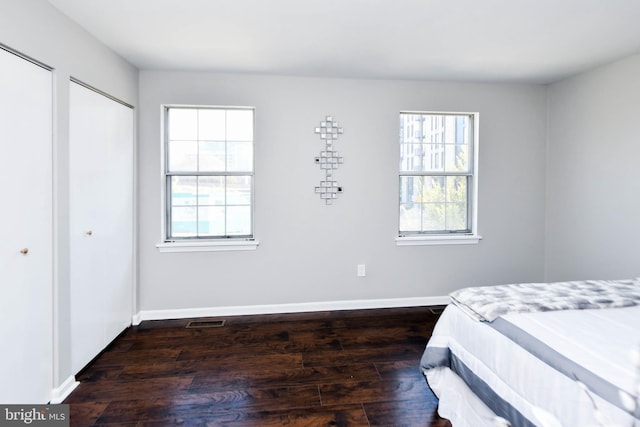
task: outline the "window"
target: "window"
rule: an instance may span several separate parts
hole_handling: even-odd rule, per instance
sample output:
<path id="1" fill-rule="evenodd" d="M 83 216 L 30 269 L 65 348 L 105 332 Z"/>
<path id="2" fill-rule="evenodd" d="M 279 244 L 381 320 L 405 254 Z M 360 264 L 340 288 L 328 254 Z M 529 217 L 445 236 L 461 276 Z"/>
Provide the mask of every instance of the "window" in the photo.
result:
<path id="1" fill-rule="evenodd" d="M 477 195 L 475 156 L 477 151 L 477 114 L 467 113 L 439 113 L 401 112 L 400 117 L 399 196 L 399 244 L 470 243 L 477 243 L 479 237 L 475 235 Z"/>
<path id="2" fill-rule="evenodd" d="M 164 130 L 165 142 L 164 151 L 165 207 L 165 242 L 216 242 L 223 245 L 231 245 L 235 242 L 253 240 L 253 208 L 254 168 L 253 162 L 254 142 L 254 108 L 193 107 L 171 106 L 164 108 Z"/>

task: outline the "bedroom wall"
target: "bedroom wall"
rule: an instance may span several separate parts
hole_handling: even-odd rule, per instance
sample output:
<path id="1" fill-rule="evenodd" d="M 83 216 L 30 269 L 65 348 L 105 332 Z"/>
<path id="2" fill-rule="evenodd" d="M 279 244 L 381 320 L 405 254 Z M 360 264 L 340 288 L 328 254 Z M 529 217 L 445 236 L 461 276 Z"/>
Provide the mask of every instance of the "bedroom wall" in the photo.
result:
<path id="1" fill-rule="evenodd" d="M 287 309 L 303 303 L 329 302 L 336 308 L 341 301 L 384 300 L 386 304 L 397 298 L 439 297 L 464 286 L 542 280 L 544 273 L 544 215 L 546 120 L 546 87 L 534 85 L 467 84 L 305 78 L 148 71 L 140 71 L 139 160 L 139 278 L 141 311 L 149 311 L 215 307 L 235 310 L 239 307 L 290 304 Z M 256 107 L 255 197 L 255 233 L 261 244 L 255 252 L 159 253 L 155 245 L 161 241 L 161 104 L 243 105 Z M 479 231 L 484 238 L 478 245 L 450 246 L 396 247 L 395 240 L 397 229 L 398 112 L 402 110 L 478 111 L 480 115 Z M 328 113 L 344 126 L 344 135 L 336 145 L 346 161 L 334 174 L 345 190 L 334 205 L 324 205 L 313 190 L 322 176 L 313 159 L 323 146 L 313 130 Z M 366 263 L 367 277 L 356 277 L 356 264 Z"/>
<path id="2" fill-rule="evenodd" d="M 547 204 L 546 273 L 548 281 L 595 278 L 609 279 L 640 277 L 640 225 L 640 179 L 638 174 L 640 154 L 639 136 L 640 132 L 640 55 L 636 55 L 552 85 L 549 92 L 549 126 Z"/>
<path id="3" fill-rule="evenodd" d="M 0 0 L 0 43 L 33 58 L 54 68 L 54 188 L 54 352 L 54 388 L 58 387 L 72 374 L 70 362 L 69 285 L 69 234 L 68 212 L 69 196 L 68 192 L 69 178 L 68 168 L 69 102 L 69 76 L 77 78 L 137 107 L 137 70 L 102 44 L 44 0 Z"/>

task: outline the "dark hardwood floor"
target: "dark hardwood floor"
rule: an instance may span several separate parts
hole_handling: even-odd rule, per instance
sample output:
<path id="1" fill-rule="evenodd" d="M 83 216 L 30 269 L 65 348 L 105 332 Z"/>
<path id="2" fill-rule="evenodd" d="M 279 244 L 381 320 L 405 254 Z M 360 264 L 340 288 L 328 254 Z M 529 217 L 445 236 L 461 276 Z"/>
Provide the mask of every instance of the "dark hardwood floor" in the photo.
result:
<path id="1" fill-rule="evenodd" d="M 77 377 L 81 383 L 64 402 L 70 404 L 72 426 L 285 426 L 452 426 L 449 422 L 438 417 L 436 412 L 437 400 L 428 387 L 418 367 L 420 358 L 438 316 L 427 307 L 274 315 L 225 317 L 226 325 L 219 328 L 185 328 L 190 319 L 145 322 L 127 330 Z"/>

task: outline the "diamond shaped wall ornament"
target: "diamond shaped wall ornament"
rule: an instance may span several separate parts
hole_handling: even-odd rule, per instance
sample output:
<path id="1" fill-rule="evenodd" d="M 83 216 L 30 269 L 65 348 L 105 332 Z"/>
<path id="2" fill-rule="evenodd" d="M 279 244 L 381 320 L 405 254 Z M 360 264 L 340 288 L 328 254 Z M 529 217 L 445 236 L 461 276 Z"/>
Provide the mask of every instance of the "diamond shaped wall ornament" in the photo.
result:
<path id="1" fill-rule="evenodd" d="M 335 122 L 331 116 L 326 116 L 324 121 L 321 122 L 319 127 L 315 127 L 315 133 L 320 135 L 320 139 L 324 142 L 325 146 L 318 157 L 315 157 L 314 161 L 325 174 L 324 180 L 321 181 L 319 186 L 315 187 L 315 193 L 319 194 L 321 199 L 328 205 L 332 204 L 333 200 L 337 199 L 338 194 L 342 193 L 343 189 L 333 177 L 333 171 L 337 169 L 344 161 L 337 151 L 334 150 L 333 144 L 343 132 L 343 128 L 339 126 L 338 122 Z"/>

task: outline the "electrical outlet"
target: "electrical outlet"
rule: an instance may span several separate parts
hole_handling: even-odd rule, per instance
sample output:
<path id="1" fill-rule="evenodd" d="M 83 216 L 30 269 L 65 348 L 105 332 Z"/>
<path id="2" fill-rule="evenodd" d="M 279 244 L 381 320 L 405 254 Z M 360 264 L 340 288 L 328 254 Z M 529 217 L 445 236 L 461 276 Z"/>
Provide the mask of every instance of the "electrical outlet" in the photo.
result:
<path id="1" fill-rule="evenodd" d="M 358 264 L 357 267 L 357 276 L 360 277 L 365 277 L 366 275 L 366 269 L 365 264 Z"/>

